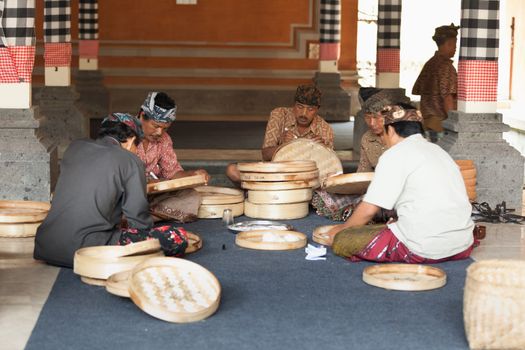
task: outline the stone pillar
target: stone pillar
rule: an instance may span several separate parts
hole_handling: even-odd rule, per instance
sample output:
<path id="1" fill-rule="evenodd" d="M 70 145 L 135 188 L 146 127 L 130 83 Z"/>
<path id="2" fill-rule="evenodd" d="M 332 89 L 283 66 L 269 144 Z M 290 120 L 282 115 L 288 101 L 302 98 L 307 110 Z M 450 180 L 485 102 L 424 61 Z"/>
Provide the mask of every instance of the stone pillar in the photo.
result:
<path id="1" fill-rule="evenodd" d="M 462 0 L 462 7 L 460 53 L 458 71 L 458 111 L 450 111 L 448 119 L 444 121 L 445 135 L 439 143 L 455 159 L 474 159 L 477 171 L 477 182 L 476 186 L 478 202 L 488 202 L 492 207 L 505 200 L 508 208 L 514 208 L 521 212 L 524 164 L 524 160 L 520 153 L 503 140 L 502 133 L 509 130 L 508 126 L 502 123 L 502 116 L 496 112 L 497 99 L 499 28 L 499 0 Z"/>
<path id="2" fill-rule="evenodd" d="M 49 141 L 43 138 L 37 130 L 39 126 L 38 108 L 31 108 L 31 78 L 35 55 L 35 39 L 34 22 L 35 4 L 34 0 L 21 1 L 13 0 L 0 1 L 0 67 L 2 74 L 0 74 L 0 163 L 2 167 L 0 174 L 0 199 L 21 200 L 35 200 L 48 201 L 55 182 L 57 172 L 56 149 Z"/>
<path id="3" fill-rule="evenodd" d="M 66 148 L 72 140 L 89 136 L 83 115 L 75 105 L 79 95 L 71 85 L 71 47 L 70 22 L 71 12 L 70 1 L 54 0 L 44 0 L 44 38 L 45 86 L 36 95 L 39 102 L 40 112 L 45 117 L 45 121 L 41 126 L 42 131 L 46 133 L 58 147 L 58 158 L 61 159 Z"/>
<path id="4" fill-rule="evenodd" d="M 104 118 L 109 112 L 109 93 L 103 82 L 103 76 L 98 66 L 99 45 L 98 34 L 98 4 L 97 0 L 79 0 L 79 70 L 75 76 L 76 90 L 81 96 L 76 105 L 85 117 L 85 127 L 90 131 L 90 120 L 94 118 Z"/>
<path id="5" fill-rule="evenodd" d="M 319 71 L 315 73 L 314 82 L 322 92 L 321 107 L 319 113 L 326 121 L 349 121 L 350 115 L 350 96 L 346 91 L 341 88 L 341 78 L 338 69 L 338 60 L 340 56 L 340 31 L 341 25 L 340 21 L 341 9 L 340 0 L 320 0 L 320 52 Z"/>
<path id="6" fill-rule="evenodd" d="M 379 0 L 378 7 L 378 22 L 377 45 L 376 72 L 376 87 L 381 88 L 399 88 L 400 56 L 400 39 L 401 17 L 401 0 Z"/>

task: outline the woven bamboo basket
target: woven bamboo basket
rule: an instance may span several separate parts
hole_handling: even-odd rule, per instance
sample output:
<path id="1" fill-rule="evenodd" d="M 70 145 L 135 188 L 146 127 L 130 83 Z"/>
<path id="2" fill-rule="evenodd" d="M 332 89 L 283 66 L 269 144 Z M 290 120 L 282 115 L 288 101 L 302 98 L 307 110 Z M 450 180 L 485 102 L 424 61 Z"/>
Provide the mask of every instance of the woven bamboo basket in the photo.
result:
<path id="1" fill-rule="evenodd" d="M 206 182 L 204 175 L 199 174 L 191 176 L 183 177 L 175 179 L 163 181 L 147 184 L 147 193 L 151 194 L 156 193 L 170 192 L 173 191 L 197 187 L 205 184 Z"/>
<path id="2" fill-rule="evenodd" d="M 504 349 L 511 350 L 525 349 L 525 261 L 513 260 L 487 260 L 474 263 L 467 269 L 463 308 L 465 332 L 471 349 Z"/>
<path id="3" fill-rule="evenodd" d="M 366 193 L 369 185 L 373 178 L 374 174 L 373 172 L 364 172 L 360 173 L 344 174 L 333 176 L 326 178 L 323 184 L 323 187 L 327 192 L 339 194 L 351 194 L 360 195 Z"/>
<path id="4" fill-rule="evenodd" d="M 270 162 L 239 163 L 238 164 L 238 170 L 241 172 L 270 173 L 303 172 L 317 170 L 317 166 L 314 161 L 304 160 L 298 161 L 292 161 Z"/>
<path id="5" fill-rule="evenodd" d="M 0 200 L 0 223 L 7 224 L 34 223 L 39 223 L 43 221 L 47 215 L 50 208 L 50 203 L 46 202 L 15 200 Z M 13 228 L 11 232 L 20 232 L 20 228 L 13 224 Z M 23 235 L 27 236 L 27 232 L 24 231 Z M 9 235 L 13 237 L 13 234 Z"/>
<path id="6" fill-rule="evenodd" d="M 300 172 L 276 173 L 261 173 L 241 172 L 240 177 L 242 181 L 263 182 L 270 182 L 293 181 L 307 181 L 317 179 L 319 176 L 319 170 L 312 170 L 314 171 Z"/>
<path id="7" fill-rule="evenodd" d="M 319 187 L 320 183 L 318 179 L 311 179 L 313 180 L 295 181 L 269 182 L 244 181 L 241 183 L 241 187 L 248 190 L 265 190 L 269 191 L 272 190 L 289 190 L 298 189 L 311 188 L 315 189 Z"/>
<path id="8" fill-rule="evenodd" d="M 251 218 L 274 220 L 289 220 L 302 218 L 307 216 L 309 211 L 309 202 L 305 202 L 281 204 L 256 204 L 246 200 L 244 204 L 244 215 Z"/>
<path id="9" fill-rule="evenodd" d="M 232 211 L 232 216 L 236 217 L 244 214 L 244 201 L 239 203 L 223 204 L 211 205 L 207 205 L 201 204 L 198 211 L 197 217 L 201 219 L 209 219 L 222 218 L 224 210 L 229 209 Z"/>
<path id="10" fill-rule="evenodd" d="M 312 188 L 307 188 L 305 189 L 288 190 L 278 191 L 258 191 L 248 190 L 248 199 L 251 203 L 260 204 L 281 204 L 290 203 L 307 202 L 312 199 Z"/>
<path id="11" fill-rule="evenodd" d="M 244 201 L 245 197 L 243 191 L 237 189 L 225 187 L 209 186 L 201 186 L 194 189 L 201 194 L 202 199 L 201 204 L 206 205 L 218 205 L 235 203 L 239 203 Z"/>

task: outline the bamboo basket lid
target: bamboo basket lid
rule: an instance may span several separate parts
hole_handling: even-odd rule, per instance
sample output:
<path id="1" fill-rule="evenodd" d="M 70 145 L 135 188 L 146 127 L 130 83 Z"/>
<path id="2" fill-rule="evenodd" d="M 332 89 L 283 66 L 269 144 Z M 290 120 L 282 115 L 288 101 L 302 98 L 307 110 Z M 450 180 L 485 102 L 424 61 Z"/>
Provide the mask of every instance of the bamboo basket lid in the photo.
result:
<path id="1" fill-rule="evenodd" d="M 206 182 L 204 175 L 199 174 L 197 175 L 189 176 L 175 179 L 158 182 L 147 184 L 147 193 L 151 194 L 156 193 L 160 193 L 173 191 L 200 186 L 205 184 Z"/>
<path id="2" fill-rule="evenodd" d="M 244 231 L 239 233 L 236 237 L 235 243 L 240 247 L 259 250 L 290 250 L 302 248 L 307 245 L 307 238 L 305 234 L 296 231 L 280 230 L 255 230 L 251 231 Z"/>
<path id="3" fill-rule="evenodd" d="M 50 203 L 46 202 L 30 201 L 8 200 L 0 200 L 0 223 L 31 223 L 40 222 L 44 220 L 50 208 Z"/>
<path id="4" fill-rule="evenodd" d="M 113 274 L 105 281 L 100 279 L 100 281 L 104 282 L 107 291 L 112 294 L 123 297 L 130 298 L 128 289 L 129 285 L 128 279 L 131 275 L 131 270 L 127 270 Z M 202 248 L 202 241 L 200 237 L 196 234 L 191 232 L 187 232 L 189 241 L 185 253 L 188 254 L 198 251 Z"/>
<path id="5" fill-rule="evenodd" d="M 89 278 L 91 277 L 80 276 L 81 281 L 86 284 L 90 285 L 99 286 L 106 286 L 106 281 L 105 279 Z"/>
<path id="6" fill-rule="evenodd" d="M 440 288 L 446 284 L 446 273 L 441 269 L 435 267 L 415 264 L 382 264 L 366 267 L 363 271 L 363 281 L 368 284 L 385 289 L 405 291 L 422 291 Z"/>
<path id="7" fill-rule="evenodd" d="M 312 199 L 312 188 L 306 188 L 304 189 L 287 190 L 277 191 L 254 191 L 252 190 L 248 191 L 248 199 L 251 203 L 258 204 L 281 204 L 290 203 L 307 202 Z"/>
<path id="8" fill-rule="evenodd" d="M 130 297 L 128 289 L 129 285 L 129 279 L 132 270 L 128 270 L 120 272 L 111 275 L 105 282 L 106 291 L 117 296 L 129 298 Z"/>
<path id="9" fill-rule="evenodd" d="M 115 248 L 118 248 L 122 246 L 96 246 L 92 247 L 82 248 L 76 251 L 74 257 L 73 272 L 81 276 L 96 279 L 106 279 L 111 275 L 115 273 L 131 269 L 137 264 L 148 258 L 163 256 L 163 253 L 158 249 L 154 252 L 144 253 L 140 255 L 133 255 L 123 256 L 115 255 Z"/>
<path id="10" fill-rule="evenodd" d="M 0 237 L 9 238 L 13 238 L 34 237 L 36 234 L 36 232 L 41 223 L 40 221 L 35 223 L 0 223 Z"/>
<path id="11" fill-rule="evenodd" d="M 318 170 L 315 161 L 309 160 L 299 160 L 297 161 L 290 161 L 268 162 L 239 163 L 237 165 L 239 171 L 242 172 L 269 173 L 277 173 L 298 172 L 302 172 Z"/>
<path id="12" fill-rule="evenodd" d="M 239 203 L 226 204 L 208 205 L 200 205 L 198 212 L 197 217 L 203 219 L 207 219 L 222 218 L 224 210 L 229 209 L 232 211 L 232 215 L 235 217 L 242 215 L 244 212 L 244 201 Z"/>
<path id="13" fill-rule="evenodd" d="M 373 178 L 374 174 L 373 172 L 364 172 L 361 173 L 344 174 L 333 176 L 326 178 L 324 182 L 323 187 L 327 192 L 339 194 L 349 194 L 360 195 L 365 193 L 369 185 Z"/>
<path id="14" fill-rule="evenodd" d="M 241 187 L 245 189 L 252 190 L 287 190 L 307 188 L 319 188 L 320 184 L 318 179 L 310 179 L 312 180 L 295 181 L 273 182 L 245 181 L 241 182 Z"/>
<path id="15" fill-rule="evenodd" d="M 323 226 L 320 226 L 314 229 L 312 236 L 312 240 L 317 243 L 324 245 L 330 246 L 329 238 L 326 234 L 327 232 L 337 225 L 327 225 Z"/>
<path id="16" fill-rule="evenodd" d="M 226 187 L 208 186 L 201 186 L 194 189 L 201 194 L 202 199 L 201 204 L 207 205 L 224 204 L 239 203 L 244 201 L 244 194 L 242 190 L 231 188 Z"/>
<path id="17" fill-rule="evenodd" d="M 312 160 L 316 162 L 319 173 L 319 178 L 323 180 L 330 175 L 343 173 L 342 164 L 336 153 L 332 150 L 317 142 L 304 138 L 300 138 L 280 146 L 274 154 L 272 161 L 301 160 Z"/>
<path id="18" fill-rule="evenodd" d="M 180 258 L 152 258 L 138 265 L 133 270 L 129 282 L 129 293 L 132 300 L 140 309 L 152 316 L 168 322 L 184 323 L 198 321 L 206 318 L 213 314 L 219 306 L 221 295 L 221 287 L 219 281 L 210 271 L 195 263 Z"/>
<path id="19" fill-rule="evenodd" d="M 306 217 L 309 211 L 309 202 L 292 203 L 284 204 L 256 204 L 246 200 L 244 204 L 244 213 L 247 217 L 263 219 L 278 220 L 296 219 Z"/>
<path id="20" fill-rule="evenodd" d="M 240 172 L 240 179 L 243 181 L 255 181 L 259 182 L 276 181 L 289 181 L 308 180 L 317 179 L 319 176 L 319 171 L 316 170 L 312 171 L 303 172 L 275 173 L 256 173 Z"/>

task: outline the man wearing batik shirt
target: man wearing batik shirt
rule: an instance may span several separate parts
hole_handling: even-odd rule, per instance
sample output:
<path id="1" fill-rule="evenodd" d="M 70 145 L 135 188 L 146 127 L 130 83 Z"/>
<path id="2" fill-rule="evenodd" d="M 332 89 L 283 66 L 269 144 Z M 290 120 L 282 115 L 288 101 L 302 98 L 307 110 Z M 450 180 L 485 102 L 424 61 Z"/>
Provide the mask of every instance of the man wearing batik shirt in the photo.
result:
<path id="1" fill-rule="evenodd" d="M 470 217 L 472 209 L 468 199 L 463 179 L 456 163 L 442 148 L 423 139 L 422 115 L 416 109 L 404 109 L 399 106 L 387 106 L 383 112 L 385 133 L 384 137 L 388 150 L 381 156 L 372 181 L 363 200 L 349 219 L 344 224 L 335 226 L 328 234 L 333 240 L 332 248 L 335 254 L 350 258 L 353 261 L 365 260 L 383 262 L 430 263 L 468 258 L 473 248 L 473 231 L 474 225 Z M 365 226 L 381 208 L 397 210 L 398 219 L 380 228 Z"/>
<path id="2" fill-rule="evenodd" d="M 150 180 L 155 178 L 168 180 L 171 179 L 200 174 L 204 175 L 207 182 L 209 179 L 209 175 L 204 169 L 200 169 L 191 171 L 184 171 L 177 158 L 171 138 L 166 132 L 169 128 L 176 117 L 176 106 L 174 101 L 166 94 L 162 92 L 150 92 L 141 107 L 138 117 L 142 123 L 144 132 L 144 138 L 137 148 L 137 155 L 145 164 L 146 175 Z"/>
<path id="3" fill-rule="evenodd" d="M 421 102 L 420 107 L 424 120 L 424 125 L 432 142 L 437 142 L 439 138 L 439 133 L 443 132 L 442 121 L 448 118 L 448 111 L 457 109 L 457 73 L 454 67 L 451 59 L 454 55 L 456 51 L 456 43 L 459 26 L 455 26 L 452 24 L 448 26 L 442 26 L 435 29 L 435 33 L 432 39 L 436 42 L 438 49 L 430 60 L 426 62 L 420 74 L 413 87 L 412 94 L 417 95 L 421 95 Z"/>
<path id="4" fill-rule="evenodd" d="M 273 110 L 268 121 L 261 151 L 263 161 L 271 161 L 274 154 L 279 146 L 299 138 L 306 138 L 323 144 L 328 148 L 333 149 L 334 136 L 331 126 L 321 117 L 317 113 L 320 107 L 321 97 L 321 93 L 319 89 L 312 85 L 302 85 L 297 88 L 295 96 L 295 102 L 293 107 L 280 107 Z M 226 174 L 234 183 L 240 183 L 240 176 L 236 164 L 230 164 L 227 169 Z"/>

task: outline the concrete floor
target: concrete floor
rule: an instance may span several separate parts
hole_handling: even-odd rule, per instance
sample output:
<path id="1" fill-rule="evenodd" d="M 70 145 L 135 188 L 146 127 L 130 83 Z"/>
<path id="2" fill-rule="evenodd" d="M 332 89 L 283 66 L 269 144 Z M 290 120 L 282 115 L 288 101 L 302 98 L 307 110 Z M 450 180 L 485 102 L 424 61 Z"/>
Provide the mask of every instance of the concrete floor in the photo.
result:
<path id="1" fill-rule="evenodd" d="M 0 338 L 2 342 L 1 348 L 5 350 L 16 350 L 24 348 L 57 276 L 59 269 L 32 260 L 33 238 L 11 239 L 1 238 L 0 243 Z M 525 226 L 513 224 L 485 224 L 487 228 L 487 235 L 479 247 L 475 249 L 472 256 L 474 260 L 495 259 L 518 259 L 525 260 Z"/>

